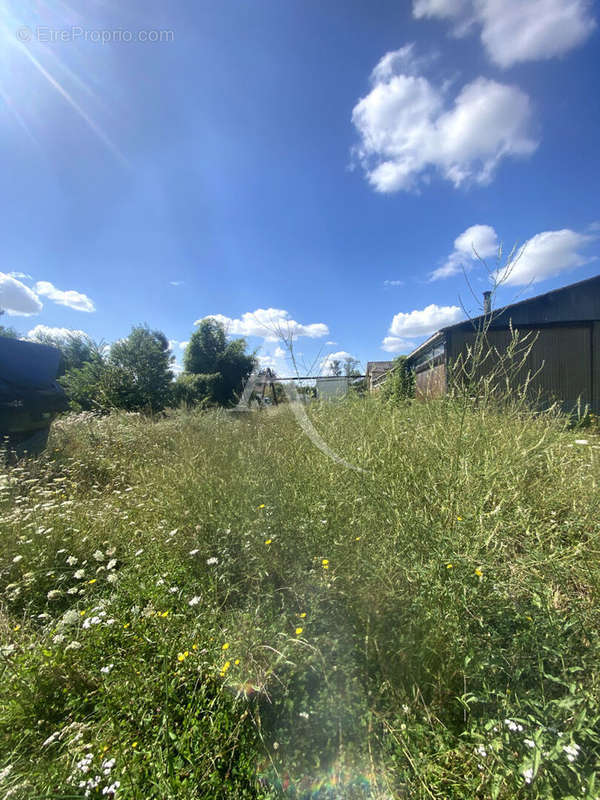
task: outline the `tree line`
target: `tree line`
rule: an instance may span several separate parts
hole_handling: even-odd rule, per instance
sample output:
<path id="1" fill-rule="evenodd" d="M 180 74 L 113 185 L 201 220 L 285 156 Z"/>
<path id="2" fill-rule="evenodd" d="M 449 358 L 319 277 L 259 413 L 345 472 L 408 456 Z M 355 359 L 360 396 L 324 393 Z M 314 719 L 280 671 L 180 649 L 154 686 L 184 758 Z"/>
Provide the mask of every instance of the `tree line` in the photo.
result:
<path id="1" fill-rule="evenodd" d="M 175 359 L 171 352 L 169 341 L 162 331 L 150 329 L 147 325 L 135 325 L 128 336 L 108 346 L 81 334 L 56 335 L 49 332 L 36 335 L 35 341 L 57 347 L 62 355 L 59 382 L 65 389 L 72 409 L 76 411 L 122 409 L 133 411 L 158 412 L 167 407 L 184 405 L 229 406 L 235 404 L 245 382 L 257 365 L 256 353 L 248 353 L 245 338 L 228 340 L 224 326 L 216 320 L 204 319 L 192 334 L 184 352 L 183 372 L 176 376 L 173 368 Z M 0 335 L 20 338 L 15 329 L 0 327 Z"/>

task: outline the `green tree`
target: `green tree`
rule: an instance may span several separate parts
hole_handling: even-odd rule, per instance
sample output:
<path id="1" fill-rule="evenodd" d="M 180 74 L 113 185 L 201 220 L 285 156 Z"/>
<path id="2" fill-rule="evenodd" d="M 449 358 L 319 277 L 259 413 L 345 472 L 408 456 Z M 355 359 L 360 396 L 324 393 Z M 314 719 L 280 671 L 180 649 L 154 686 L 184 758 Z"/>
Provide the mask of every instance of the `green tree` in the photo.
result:
<path id="1" fill-rule="evenodd" d="M 183 362 L 185 372 L 196 374 L 208 374 L 219 372 L 218 365 L 220 356 L 225 352 L 227 345 L 226 333 L 223 325 L 216 320 L 208 318 L 201 321 L 199 326 L 192 335 L 185 350 Z"/>
<path id="2" fill-rule="evenodd" d="M 64 388 L 72 408 L 77 411 L 102 410 L 107 410 L 111 407 L 106 394 L 105 387 L 107 385 L 106 374 L 108 370 L 108 365 L 102 353 L 98 350 L 90 360 L 77 367 L 66 372 L 59 381 Z"/>
<path id="3" fill-rule="evenodd" d="M 18 332 L 14 328 L 10 327 L 6 327 L 0 324 L 0 336 L 7 338 L 17 339 L 19 336 Z"/>
<path id="4" fill-rule="evenodd" d="M 117 406 L 131 410 L 146 410 L 155 411 L 162 410 L 169 402 L 173 375 L 170 366 L 174 359 L 170 352 L 169 340 L 161 331 L 151 330 L 146 326 L 135 326 L 128 337 L 113 344 L 108 359 L 109 370 L 106 377 L 111 379 L 110 386 Z"/>
<path id="5" fill-rule="evenodd" d="M 244 382 L 256 367 L 255 355 L 246 353 L 246 341 L 242 338 L 228 341 L 224 326 L 215 319 L 204 319 L 191 336 L 184 355 L 184 364 L 185 374 L 202 375 L 211 380 L 205 384 L 208 394 L 204 396 L 207 401 L 225 405 L 232 404 L 241 391 Z"/>
<path id="6" fill-rule="evenodd" d="M 356 359 L 351 356 L 347 356 L 344 360 L 344 375 L 347 377 L 355 377 L 360 375 L 360 369 L 359 371 L 360 362 Z"/>
<path id="7" fill-rule="evenodd" d="M 19 338 L 18 332 L 13 328 L 0 325 L 0 336 L 15 339 Z M 0 310 L 0 316 L 2 316 L 5 312 L 2 310 Z"/>
<path id="8" fill-rule="evenodd" d="M 338 377 L 342 375 L 342 367 L 340 359 L 335 359 L 330 362 L 329 371 L 332 376 Z"/>
<path id="9" fill-rule="evenodd" d="M 94 355 L 101 347 L 83 332 L 73 331 L 63 334 L 39 331 L 30 340 L 55 347 L 61 351 L 62 359 L 60 374 L 82 367 L 84 363 L 91 361 Z"/>
<path id="10" fill-rule="evenodd" d="M 73 408 L 77 410 L 108 410 L 114 408 L 130 410 L 160 411 L 170 402 L 173 374 L 169 368 L 173 358 L 170 353 L 168 340 L 162 332 L 149 330 L 146 326 L 136 326 L 127 338 L 113 344 L 107 356 L 98 346 L 91 352 L 91 357 L 80 366 L 68 370 L 60 381 L 66 391 Z"/>

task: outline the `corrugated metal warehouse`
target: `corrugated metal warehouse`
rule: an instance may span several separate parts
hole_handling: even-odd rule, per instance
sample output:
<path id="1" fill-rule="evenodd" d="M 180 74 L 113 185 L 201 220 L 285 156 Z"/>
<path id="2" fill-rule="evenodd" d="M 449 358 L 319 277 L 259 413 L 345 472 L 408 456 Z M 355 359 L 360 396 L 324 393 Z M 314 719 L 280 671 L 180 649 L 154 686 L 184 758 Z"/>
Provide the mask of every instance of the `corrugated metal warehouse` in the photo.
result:
<path id="1" fill-rule="evenodd" d="M 539 395 L 543 402 L 559 401 L 565 410 L 571 410 L 580 402 L 596 411 L 600 410 L 600 275 L 592 278 L 516 303 L 438 331 L 408 356 L 408 364 L 414 369 L 417 395 L 423 397 L 439 396 L 447 391 L 450 367 L 460 356 L 465 357 L 469 346 L 473 347 L 477 334 L 487 324 L 486 347 L 505 353 L 511 339 L 510 325 L 522 334 L 529 333 L 535 339 L 524 365 L 521 375 L 538 373 L 531 387 L 531 392 Z"/>

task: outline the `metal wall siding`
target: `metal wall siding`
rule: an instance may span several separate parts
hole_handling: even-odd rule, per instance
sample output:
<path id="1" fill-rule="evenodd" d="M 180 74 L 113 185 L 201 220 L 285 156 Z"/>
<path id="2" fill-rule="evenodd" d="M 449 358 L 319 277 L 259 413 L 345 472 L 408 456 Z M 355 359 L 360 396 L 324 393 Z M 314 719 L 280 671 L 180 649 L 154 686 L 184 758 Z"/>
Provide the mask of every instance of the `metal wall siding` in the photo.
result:
<path id="1" fill-rule="evenodd" d="M 592 328 L 590 324 L 573 327 L 555 326 L 533 332 L 537 337 L 517 382 L 522 383 L 528 372 L 533 373 L 542 370 L 531 385 L 532 392 L 540 391 L 545 400 L 559 400 L 565 409 L 574 409 L 580 397 L 583 404 L 592 404 Z M 467 344 L 472 344 L 475 338 L 475 333 L 455 330 L 452 336 L 452 351 L 449 356 L 453 361 Z M 490 330 L 487 335 L 489 344 L 503 352 L 510 342 L 511 334 L 509 330 Z M 596 347 L 600 332 L 594 332 Z M 596 356 L 600 353 L 596 348 Z"/>
<path id="2" fill-rule="evenodd" d="M 600 321 L 593 322 L 592 331 L 592 407 L 596 412 L 600 413 Z"/>
<path id="3" fill-rule="evenodd" d="M 416 396 L 422 399 L 440 396 L 444 394 L 446 390 L 446 371 L 445 364 L 441 364 L 437 366 L 420 372 L 415 375 L 415 392 Z"/>

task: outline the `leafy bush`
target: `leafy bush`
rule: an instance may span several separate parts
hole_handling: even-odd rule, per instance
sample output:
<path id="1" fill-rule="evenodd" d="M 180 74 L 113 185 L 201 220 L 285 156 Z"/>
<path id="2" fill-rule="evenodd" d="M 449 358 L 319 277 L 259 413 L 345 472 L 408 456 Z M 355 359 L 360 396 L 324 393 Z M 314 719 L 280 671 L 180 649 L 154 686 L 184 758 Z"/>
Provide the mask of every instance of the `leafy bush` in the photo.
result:
<path id="1" fill-rule="evenodd" d="M 221 377 L 219 373 L 209 374 L 204 374 L 182 373 L 177 378 L 173 385 L 172 391 L 173 405 L 178 406 L 182 405 L 189 406 L 194 406 L 200 404 L 207 404 L 214 403 L 218 387 Z"/>
<path id="2" fill-rule="evenodd" d="M 413 397 L 415 392 L 415 380 L 413 370 L 409 368 L 407 361 L 407 357 L 402 355 L 395 358 L 391 369 L 381 387 L 380 392 L 381 399 L 385 401 L 397 404 Z"/>

